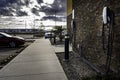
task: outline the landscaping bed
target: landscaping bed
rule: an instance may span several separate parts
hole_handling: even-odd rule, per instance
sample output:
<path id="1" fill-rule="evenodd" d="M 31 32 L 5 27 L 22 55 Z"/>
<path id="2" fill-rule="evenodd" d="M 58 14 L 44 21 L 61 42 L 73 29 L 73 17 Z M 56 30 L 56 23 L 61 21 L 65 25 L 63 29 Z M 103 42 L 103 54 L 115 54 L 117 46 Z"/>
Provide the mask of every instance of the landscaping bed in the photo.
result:
<path id="1" fill-rule="evenodd" d="M 81 61 L 80 59 L 81 58 L 76 56 L 71 52 L 70 51 L 69 57 L 69 61 L 64 61 L 64 53 L 56 53 L 56 55 L 57 55 L 60 62 L 68 78 L 68 80 L 82 80 L 86 77 L 90 77 L 98 74 L 93 70 L 86 64 Z"/>
<path id="2" fill-rule="evenodd" d="M 56 53 L 57 56 L 65 72 L 68 79 L 69 80 L 120 80 L 119 75 L 117 74 L 110 74 L 106 76 L 107 75 L 101 75 L 91 68 L 88 64 L 84 63 L 85 62 L 81 59 L 82 58 L 78 56 L 72 52 L 69 53 L 69 61 L 65 61 L 64 58 L 64 52 L 60 52 L 62 53 Z"/>

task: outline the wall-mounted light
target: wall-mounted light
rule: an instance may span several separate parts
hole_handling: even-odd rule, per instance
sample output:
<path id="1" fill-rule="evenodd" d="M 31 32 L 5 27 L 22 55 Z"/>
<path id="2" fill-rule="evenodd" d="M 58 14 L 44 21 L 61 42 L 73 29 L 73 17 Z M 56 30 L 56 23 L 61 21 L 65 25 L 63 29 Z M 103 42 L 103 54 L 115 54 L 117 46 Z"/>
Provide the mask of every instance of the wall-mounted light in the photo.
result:
<path id="1" fill-rule="evenodd" d="M 112 20 L 110 18 L 111 14 L 110 9 L 108 7 L 104 7 L 103 10 L 103 23 L 106 24 L 110 22 Z"/>
<path id="2" fill-rule="evenodd" d="M 75 12 L 73 8 L 72 13 L 72 19 L 76 18 L 75 17 L 74 14 L 75 16 Z"/>

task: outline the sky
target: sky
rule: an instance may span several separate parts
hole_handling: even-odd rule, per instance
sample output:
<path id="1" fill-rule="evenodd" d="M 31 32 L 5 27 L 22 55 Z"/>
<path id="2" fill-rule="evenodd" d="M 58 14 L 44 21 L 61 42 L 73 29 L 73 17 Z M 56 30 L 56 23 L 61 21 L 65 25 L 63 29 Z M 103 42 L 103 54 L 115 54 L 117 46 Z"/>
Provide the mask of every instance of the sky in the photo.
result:
<path id="1" fill-rule="evenodd" d="M 6 0 L 6 1 L 10 2 L 5 5 L 0 5 L 0 7 L 6 7 L 7 11 L 9 8 L 10 7 L 11 7 L 9 11 L 11 11 L 11 14 L 18 17 L 10 19 L 7 19 L 9 18 L 5 19 L 7 17 L 3 17 L 5 18 L 2 20 L 0 20 L 0 24 L 5 25 L 5 28 L 7 24 L 8 28 L 10 23 L 12 27 L 13 26 L 14 26 L 15 23 L 12 22 L 16 22 L 16 25 L 15 26 L 19 27 L 18 28 L 22 25 L 27 27 L 29 28 L 33 26 L 34 26 L 38 27 L 41 23 L 41 21 L 43 25 L 48 26 L 62 25 L 66 25 L 66 0 L 17 0 L 11 1 L 13 0 Z M 25 12 L 27 16 L 21 16 L 21 14 L 19 12 Z M 4 0 L 1 0 L 0 3 L 1 4 L 3 4 Z M 5 23 L 1 22 L 4 21 L 4 19 L 8 21 L 8 22 L 6 21 Z M 21 4 L 19 7 L 19 3 L 22 3 L 22 7 Z M 19 14 L 15 15 L 17 14 L 15 13 L 19 13 L 20 16 L 17 15 Z M 29 1 L 29 5 L 28 2 L 28 1 Z M 36 23 L 35 25 L 33 24 Z M 11 20 L 10 22 L 9 20 Z"/>
<path id="2" fill-rule="evenodd" d="M 31 16 L 33 16 L 33 18 L 39 17 L 40 18 L 36 20 L 40 20 L 43 24 L 44 25 L 48 26 L 51 25 L 66 25 L 66 0 L 38 0 L 39 1 L 39 5 L 36 1 L 36 0 L 31 0 L 31 2 L 35 3 L 33 4 L 29 4 L 30 9 L 31 8 L 35 7 L 36 6 L 41 7 L 40 8 L 40 9 L 38 13 L 36 12 L 38 11 L 34 12 L 38 15 L 33 15 L 28 8 L 28 7 L 24 6 L 23 8 L 23 12 L 24 11 L 28 10 L 28 14 Z M 36 8 L 37 11 L 37 7 Z M 35 16 L 37 17 L 34 17 Z"/>
<path id="3" fill-rule="evenodd" d="M 52 23 L 56 24 L 54 23 L 59 24 L 59 22 L 63 22 L 61 23 L 65 22 L 66 22 L 66 0 L 43 0 L 43 3 L 40 5 L 43 5 L 42 8 L 41 12 L 42 10 L 45 14 L 45 16 L 43 16 L 41 20 L 43 20 L 50 21 L 48 20 L 57 21 Z M 65 24 L 66 24 L 67 23 L 65 23 Z"/>
<path id="4" fill-rule="evenodd" d="M 53 4 L 54 0 L 43 0 L 43 2 L 49 4 Z"/>

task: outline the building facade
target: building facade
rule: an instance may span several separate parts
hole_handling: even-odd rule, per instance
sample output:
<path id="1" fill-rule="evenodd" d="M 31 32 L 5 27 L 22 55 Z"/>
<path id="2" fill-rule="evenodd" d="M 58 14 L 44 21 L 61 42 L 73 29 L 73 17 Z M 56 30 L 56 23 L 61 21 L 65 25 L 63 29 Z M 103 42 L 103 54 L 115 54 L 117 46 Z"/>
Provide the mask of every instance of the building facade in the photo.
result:
<path id="1" fill-rule="evenodd" d="M 72 4 L 72 9 L 71 13 L 69 13 L 67 17 L 67 21 L 68 33 L 69 33 L 71 42 L 73 46 L 73 51 L 79 55 L 87 60 L 94 65 L 100 68 L 103 67 L 102 69 L 106 69 L 104 67 L 106 66 L 106 62 L 108 58 L 108 53 L 112 53 L 111 58 L 111 65 L 110 63 L 111 71 L 112 69 L 115 73 L 119 73 L 120 71 L 120 0 L 72 0 L 71 6 Z M 106 25 L 104 25 L 104 30 L 103 27 L 103 18 L 102 16 L 103 12 L 103 8 L 106 7 L 106 6 L 110 8 L 110 9 L 114 14 L 113 13 L 114 20 L 113 25 L 110 24 L 111 27 L 112 25 L 112 28 L 110 28 L 112 31 L 112 37 L 111 39 L 107 38 L 109 37 L 109 24 L 108 26 Z M 104 36 L 103 34 L 104 32 Z M 111 46 L 112 44 L 112 48 Z"/>

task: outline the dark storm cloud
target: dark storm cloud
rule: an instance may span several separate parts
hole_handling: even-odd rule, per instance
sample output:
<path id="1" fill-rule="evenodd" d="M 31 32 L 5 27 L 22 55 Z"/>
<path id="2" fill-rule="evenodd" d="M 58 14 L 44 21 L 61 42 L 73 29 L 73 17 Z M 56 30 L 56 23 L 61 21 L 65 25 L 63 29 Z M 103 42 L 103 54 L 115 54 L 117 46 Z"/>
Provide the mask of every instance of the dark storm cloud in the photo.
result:
<path id="1" fill-rule="evenodd" d="M 53 4 L 49 5 L 52 7 L 46 6 L 42 6 L 41 11 L 46 13 L 46 15 L 54 15 L 56 13 L 58 15 L 66 15 L 66 2 L 65 1 L 67 0 L 55 0 Z"/>
<path id="2" fill-rule="evenodd" d="M 20 0 L 0 0 L 0 7 L 5 7 L 10 6 L 11 7 L 14 3 L 18 5 L 16 6 L 21 5 L 28 5 L 30 1 L 31 0 L 24 0 L 24 2 L 23 2 Z"/>
<path id="3" fill-rule="evenodd" d="M 44 0 L 37 0 L 37 1 L 39 4 L 44 2 L 42 1 Z"/>
<path id="4" fill-rule="evenodd" d="M 30 0 L 22 0 L 24 1 L 20 0 L 0 0 L 0 7 L 5 7 L 10 6 L 11 7 L 14 3 L 18 5 L 16 6 L 21 5 L 26 5 L 26 6 L 30 4 Z M 39 4 L 43 3 L 43 0 L 36 0 Z"/>
<path id="5" fill-rule="evenodd" d="M 5 7 L 13 3 L 15 3 L 19 1 L 17 0 L 0 0 L 0 7 Z"/>
<path id="6" fill-rule="evenodd" d="M 32 4 L 31 1 L 32 0 L 0 0 L 0 15 L 7 16 L 13 16 L 12 12 L 13 13 L 14 13 L 18 16 L 26 16 L 28 13 L 24 11 L 21 11 L 21 7 L 24 6 L 28 7 L 30 3 L 31 4 Z M 36 8 L 32 8 L 31 11 L 32 13 L 38 16 L 39 16 L 39 12 Z M 43 0 L 36 0 L 38 3 L 39 4 L 43 3 Z M 15 10 L 17 11 L 12 11 Z M 33 4 L 34 4 L 34 3 L 33 2 Z"/>
<path id="7" fill-rule="evenodd" d="M 14 13 L 18 16 L 26 16 L 27 14 L 27 12 L 19 10 L 22 8 L 20 7 L 26 5 L 27 6 L 28 5 L 30 0 L 24 0 L 24 2 L 20 0 L 0 0 L 0 15 L 7 16 L 13 16 L 13 12 Z"/>
<path id="8" fill-rule="evenodd" d="M 46 16 L 41 19 L 42 20 L 48 20 L 59 21 L 63 21 L 61 22 L 65 21 L 66 17 L 62 17 L 50 16 Z"/>
<path id="9" fill-rule="evenodd" d="M 45 16 L 54 16 L 56 13 L 57 16 L 61 16 L 62 17 L 57 17 L 57 19 L 54 19 L 54 17 L 47 17 L 45 18 L 46 20 L 50 18 L 52 20 L 58 20 L 58 18 L 61 18 L 66 16 L 66 0 L 54 0 L 54 3 L 52 4 L 47 4 L 43 3 L 43 0 L 35 0 L 37 1 L 39 5 L 41 5 L 41 7 L 37 6 L 39 7 L 33 7 L 31 10 L 32 13 L 38 16 L 40 16 L 39 13 L 39 12 L 43 12 L 47 15 Z M 21 7 L 24 6 L 28 7 L 29 9 L 29 4 L 35 4 L 30 1 L 32 0 L 0 0 L 0 15 L 10 16 L 14 15 L 11 13 L 14 13 L 19 16 L 19 15 L 22 16 L 23 15 L 24 16 L 28 14 L 27 12 L 23 11 L 21 11 Z M 66 18 L 62 19 L 59 19 L 59 21 L 63 20 Z M 46 5 L 43 5 L 41 4 L 45 4 Z"/>
<path id="10" fill-rule="evenodd" d="M 38 16 L 40 16 L 39 13 L 39 11 L 35 8 L 33 8 L 31 9 L 32 13 L 33 13 Z"/>

